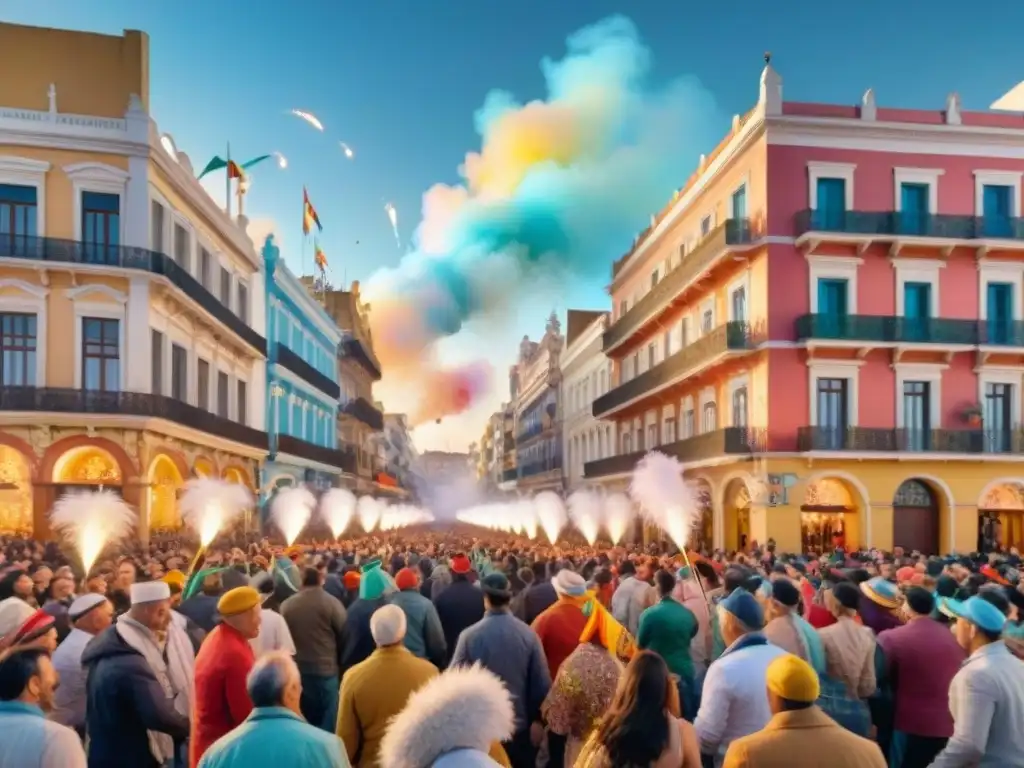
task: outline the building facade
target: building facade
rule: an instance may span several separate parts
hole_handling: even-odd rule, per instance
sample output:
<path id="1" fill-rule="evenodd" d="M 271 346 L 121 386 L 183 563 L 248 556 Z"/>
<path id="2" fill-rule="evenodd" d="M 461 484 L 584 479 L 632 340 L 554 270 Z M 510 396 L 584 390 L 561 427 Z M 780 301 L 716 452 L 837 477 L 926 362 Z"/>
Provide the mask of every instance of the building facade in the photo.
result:
<path id="1" fill-rule="evenodd" d="M 399 499 L 409 499 L 414 492 L 416 484 L 413 470 L 417 457 L 417 452 L 410 432 L 407 414 L 385 413 L 383 419 L 383 430 L 376 437 L 384 464 L 383 474 L 386 479 L 381 483 L 381 478 L 377 478 L 382 491 L 388 493 Z"/>
<path id="2" fill-rule="evenodd" d="M 584 476 L 584 464 L 614 454 L 613 424 L 599 421 L 592 414 L 592 402 L 608 390 L 611 372 L 608 358 L 604 355 L 602 336 L 608 325 L 608 314 L 604 312 L 569 310 L 567 314 L 566 347 L 560 358 L 561 378 L 562 468 L 566 490 L 574 490 L 583 485 L 599 484 L 599 480 L 587 480 Z"/>
<path id="3" fill-rule="evenodd" d="M 374 354 L 372 338 L 368 317 L 370 306 L 361 300 L 359 281 L 353 281 L 348 291 L 328 290 L 323 296 L 324 307 L 342 332 L 338 361 L 339 383 L 341 392 L 337 423 L 339 446 L 356 452 L 356 464 L 353 473 L 345 472 L 346 486 L 364 494 L 373 494 L 383 487 L 390 488 L 394 485 L 386 478 L 381 483 L 381 474 L 386 475 L 383 454 L 375 436 L 384 429 L 384 417 L 381 408 L 376 405 L 373 395 L 373 384 L 381 379 L 381 367 Z"/>
<path id="4" fill-rule="evenodd" d="M 277 489 L 302 484 L 321 491 L 337 484 L 343 471 L 354 473 L 356 461 L 355 450 L 338 450 L 337 420 L 339 407 L 338 351 L 343 334 L 305 284 L 288 269 L 271 235 L 263 247 L 265 271 L 268 349 L 266 422 L 269 434 L 269 455 L 263 469 L 263 498 L 269 498 Z"/>
<path id="5" fill-rule="evenodd" d="M 514 374 L 516 394 L 514 407 L 515 417 L 516 489 L 529 492 L 562 488 L 562 443 L 559 416 L 560 357 L 564 343 L 560 322 L 553 311 L 540 341 L 534 343 L 527 337 L 523 337 Z"/>
<path id="6" fill-rule="evenodd" d="M 1007 546 L 1024 544 L 1024 472 L 1021 463 L 1021 408 L 1024 391 L 1024 232 L 1020 217 L 1024 135 L 1018 116 L 964 112 L 954 94 L 936 111 L 883 108 L 868 90 L 859 106 L 783 102 L 781 77 L 768 65 L 761 76 L 759 101 L 710 155 L 700 157 L 698 170 L 612 270 L 613 318 L 602 345 L 613 362 L 613 388 L 593 404 L 593 415 L 614 422 L 617 456 L 586 463 L 584 476 L 621 484 L 644 451 L 655 447 L 681 458 L 706 507 L 702 538 L 726 549 L 774 537 L 781 551 L 830 548 L 837 539 L 849 547 L 916 548 L 926 552 L 973 551 L 987 538 Z"/>
<path id="7" fill-rule="evenodd" d="M 490 415 L 486 423 L 481 437 L 477 473 L 478 482 L 484 491 L 494 491 L 498 489 L 502 481 L 503 459 L 503 430 L 507 406 L 503 404 L 502 409 Z"/>
<path id="8" fill-rule="evenodd" d="M 265 428 L 266 343 L 262 262 L 246 233 L 244 218 L 231 219 L 198 184 L 191 162 L 157 126 L 149 111 L 149 39 L 139 31 L 110 36 L 0 24 L 0 49 L 21 64 L 17 77 L 0 78 L 0 473 L 0 528 L 48 537 L 48 510 L 65 491 L 83 487 L 114 489 L 139 510 L 141 532 L 179 527 L 176 495 L 190 476 L 221 476 L 255 490 L 268 443 Z"/>

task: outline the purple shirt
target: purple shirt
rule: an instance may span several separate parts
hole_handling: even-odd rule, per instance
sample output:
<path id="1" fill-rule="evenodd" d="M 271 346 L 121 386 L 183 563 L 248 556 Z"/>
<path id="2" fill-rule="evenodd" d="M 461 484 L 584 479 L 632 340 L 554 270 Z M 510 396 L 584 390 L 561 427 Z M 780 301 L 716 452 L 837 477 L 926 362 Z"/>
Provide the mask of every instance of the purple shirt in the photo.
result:
<path id="1" fill-rule="evenodd" d="M 929 618 L 919 618 L 900 627 L 881 632 L 876 639 L 883 652 L 888 676 L 892 682 L 895 695 L 895 729 L 911 735 L 944 738 L 952 737 L 954 726 L 949 706 L 949 688 L 966 655 L 947 627 Z"/>

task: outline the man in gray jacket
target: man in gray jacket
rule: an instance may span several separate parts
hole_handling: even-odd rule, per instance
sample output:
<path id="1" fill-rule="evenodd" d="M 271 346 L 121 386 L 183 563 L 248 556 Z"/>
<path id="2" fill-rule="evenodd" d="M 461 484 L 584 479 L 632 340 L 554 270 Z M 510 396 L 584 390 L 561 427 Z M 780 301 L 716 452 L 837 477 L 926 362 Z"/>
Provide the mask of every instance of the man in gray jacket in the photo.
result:
<path id="1" fill-rule="evenodd" d="M 390 597 L 389 602 L 400 607 L 406 616 L 407 628 L 404 640 L 405 647 L 416 656 L 428 660 L 440 669 L 444 670 L 447 657 L 447 649 L 443 629 L 436 609 L 432 602 L 421 594 L 419 587 L 419 576 L 416 570 L 407 567 L 402 569 L 396 574 L 395 581 L 399 591 Z"/>

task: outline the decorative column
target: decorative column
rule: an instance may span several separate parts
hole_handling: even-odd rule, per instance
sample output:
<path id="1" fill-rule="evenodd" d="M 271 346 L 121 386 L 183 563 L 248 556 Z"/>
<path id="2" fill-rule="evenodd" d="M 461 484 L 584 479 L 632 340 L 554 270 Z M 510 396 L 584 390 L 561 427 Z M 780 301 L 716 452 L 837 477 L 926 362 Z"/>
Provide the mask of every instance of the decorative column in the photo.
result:
<path id="1" fill-rule="evenodd" d="M 125 190 L 125 198 L 122 202 L 122 214 L 125 220 L 125 246 L 150 249 L 150 217 L 151 209 L 148 182 L 149 151 L 164 151 L 161 149 L 151 150 L 149 143 L 150 120 L 138 96 L 132 95 L 125 117 L 126 131 L 130 142 L 139 145 L 137 153 L 129 156 L 128 167 L 129 176 Z"/>

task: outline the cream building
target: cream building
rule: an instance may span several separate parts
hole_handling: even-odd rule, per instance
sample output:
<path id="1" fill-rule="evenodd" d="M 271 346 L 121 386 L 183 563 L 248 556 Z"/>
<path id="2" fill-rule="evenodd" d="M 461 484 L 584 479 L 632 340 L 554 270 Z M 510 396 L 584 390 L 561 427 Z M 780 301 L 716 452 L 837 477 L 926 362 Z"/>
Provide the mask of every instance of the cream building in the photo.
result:
<path id="1" fill-rule="evenodd" d="M 559 417 L 559 386 L 561 375 L 559 360 L 565 342 L 557 316 L 553 311 L 547 322 L 544 335 L 537 343 L 525 336 L 521 342 L 519 358 L 510 375 L 514 381 L 515 401 L 515 418 L 516 488 L 525 491 L 562 489 L 562 444 Z"/>
<path id="2" fill-rule="evenodd" d="M 611 366 L 602 349 L 602 336 L 608 325 L 608 314 L 604 312 L 568 310 L 566 347 L 561 356 L 561 391 L 559 400 L 562 417 L 563 460 L 562 470 L 567 490 L 573 490 L 583 485 L 594 485 L 600 482 L 584 481 L 584 463 L 615 454 L 614 425 L 596 420 L 592 414 L 592 402 L 609 389 Z"/>
<path id="3" fill-rule="evenodd" d="M 140 31 L 111 36 L 0 24 L 0 48 L 9 60 L 21 62 L 16 76 L 0 78 L 0 441 L 0 528 L 48 537 L 47 512 L 68 489 L 100 486 L 120 492 L 139 511 L 141 532 L 178 527 L 176 496 L 190 475 L 221 476 L 253 488 L 265 453 L 265 318 L 262 264 L 241 220 L 231 220 L 198 183 L 192 163 L 157 126 L 149 111 L 149 38 Z"/>

